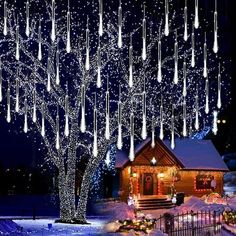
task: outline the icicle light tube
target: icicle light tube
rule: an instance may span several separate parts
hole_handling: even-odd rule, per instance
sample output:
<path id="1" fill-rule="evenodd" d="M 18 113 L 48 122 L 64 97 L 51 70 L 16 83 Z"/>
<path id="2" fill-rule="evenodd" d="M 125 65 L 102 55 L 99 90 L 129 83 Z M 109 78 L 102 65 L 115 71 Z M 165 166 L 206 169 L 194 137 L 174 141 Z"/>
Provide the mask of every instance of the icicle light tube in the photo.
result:
<path id="1" fill-rule="evenodd" d="M 118 9 L 118 48 L 122 48 L 122 11 L 121 2 Z"/>
<path id="2" fill-rule="evenodd" d="M 132 35 L 130 35 L 130 39 L 129 54 L 129 87 L 132 88 L 133 86 L 133 52 L 132 39 Z"/>
<path id="3" fill-rule="evenodd" d="M 164 29 L 165 36 L 168 36 L 169 34 L 169 0 L 165 0 L 165 31 Z"/>
<path id="4" fill-rule="evenodd" d="M 133 112 L 131 112 L 130 119 L 130 146 L 129 157 L 130 161 L 133 161 L 135 157 L 134 150 L 134 116 Z"/>
<path id="5" fill-rule="evenodd" d="M 7 1 L 5 0 L 4 3 L 4 22 L 3 33 L 5 37 L 7 34 L 7 29 L 8 31 L 7 24 L 8 11 L 7 6 Z"/>
<path id="6" fill-rule="evenodd" d="M 81 116 L 80 129 L 83 134 L 86 130 L 86 125 L 85 110 L 85 96 L 86 98 L 85 91 L 85 86 L 83 83 L 81 90 Z"/>
<path id="7" fill-rule="evenodd" d="M 217 0 L 215 0 L 215 5 L 214 20 L 214 38 L 213 49 L 214 53 L 217 53 L 218 51 L 218 28 L 217 13 Z"/>
<path id="8" fill-rule="evenodd" d="M 55 0 L 52 0 L 52 17 L 51 22 L 52 26 L 50 27 L 52 27 L 51 32 L 51 38 L 52 42 L 54 42 L 56 38 L 56 32 L 54 31 L 56 31 L 55 27 L 56 29 L 55 24 Z"/>
<path id="9" fill-rule="evenodd" d="M 103 0 L 99 0 L 99 36 L 102 36 L 103 32 Z"/>
<path id="10" fill-rule="evenodd" d="M 188 28 L 187 24 L 188 18 L 187 3 L 187 0 L 185 0 L 184 16 L 184 41 L 187 41 L 188 37 Z"/>
<path id="11" fill-rule="evenodd" d="M 27 36 L 28 38 L 30 33 L 29 18 L 29 1 L 27 0 L 26 5 L 26 32 L 25 32 Z"/>
<path id="12" fill-rule="evenodd" d="M 117 143 L 117 147 L 120 151 L 121 150 L 123 145 L 122 138 L 122 103 L 119 99 L 118 106 L 118 132 Z"/>
<path id="13" fill-rule="evenodd" d="M 143 42 L 142 57 L 143 61 L 145 61 L 147 57 L 146 46 L 146 26 L 145 11 L 145 6 L 144 9 L 144 16 L 142 24 L 142 36 Z"/>

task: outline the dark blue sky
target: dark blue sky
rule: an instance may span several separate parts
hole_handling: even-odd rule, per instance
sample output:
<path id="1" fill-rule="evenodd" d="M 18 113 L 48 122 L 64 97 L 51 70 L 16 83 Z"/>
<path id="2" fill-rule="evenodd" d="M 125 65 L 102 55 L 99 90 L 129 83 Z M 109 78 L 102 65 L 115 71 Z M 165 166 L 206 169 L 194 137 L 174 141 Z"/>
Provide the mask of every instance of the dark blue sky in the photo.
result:
<path id="1" fill-rule="evenodd" d="M 20 128 L 15 125 L 7 124 L 5 117 L 5 112 L 1 110 L 0 113 L 0 165 L 2 164 L 7 167 L 14 166 L 12 167 L 23 166 L 31 166 L 35 164 L 35 160 L 38 163 L 42 154 L 38 149 L 40 148 L 40 142 L 33 144 L 33 137 L 27 137 L 23 134 L 20 134 L 15 131 Z M 232 79 L 233 103 L 226 110 L 224 114 L 229 121 L 228 125 L 231 131 L 232 139 L 233 140 L 236 140 L 236 129 L 233 123 L 236 119 L 235 111 L 236 105 L 236 100 L 235 96 L 236 88 L 235 84 L 236 68 L 236 60 L 235 55 L 232 51 L 236 51 L 235 46 L 236 42 L 235 35 L 236 28 L 234 23 L 236 22 L 234 10 L 234 0 L 218 0 L 219 18 L 220 49 L 225 58 L 229 58 L 232 59 L 232 63 L 229 67 L 231 71 Z M 214 0 L 199 0 L 199 5 L 206 9 L 205 12 L 207 18 L 212 17 L 212 11 L 214 8 Z M 225 141 L 225 136 L 219 136 L 217 141 L 219 145 Z M 231 145 L 232 149 L 236 152 L 236 143 L 232 141 Z M 178 2 L 182 4 L 185 0 L 179 1 Z M 2 10 L 1 13 L 2 16 Z"/>

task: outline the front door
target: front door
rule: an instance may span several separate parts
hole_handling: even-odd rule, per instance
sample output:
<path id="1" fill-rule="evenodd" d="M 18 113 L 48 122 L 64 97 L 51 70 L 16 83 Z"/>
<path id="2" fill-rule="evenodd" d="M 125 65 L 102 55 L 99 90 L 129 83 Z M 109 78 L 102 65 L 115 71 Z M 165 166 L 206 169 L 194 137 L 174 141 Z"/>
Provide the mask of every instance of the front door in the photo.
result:
<path id="1" fill-rule="evenodd" d="M 143 194 L 146 195 L 153 195 L 153 174 L 147 173 L 144 174 L 143 187 Z"/>

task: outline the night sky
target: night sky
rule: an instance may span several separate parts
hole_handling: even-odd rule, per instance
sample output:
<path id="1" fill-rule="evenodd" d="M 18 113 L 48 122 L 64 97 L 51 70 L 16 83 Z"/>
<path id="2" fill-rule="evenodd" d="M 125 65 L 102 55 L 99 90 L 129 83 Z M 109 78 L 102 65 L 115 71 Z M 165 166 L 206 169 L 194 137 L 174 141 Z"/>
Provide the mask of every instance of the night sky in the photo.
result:
<path id="1" fill-rule="evenodd" d="M 236 84 L 235 80 L 236 74 L 236 55 L 232 52 L 236 50 L 235 46 L 236 42 L 235 35 L 236 28 L 234 24 L 236 22 L 234 8 L 235 1 L 231 0 L 218 0 L 218 21 L 220 38 L 219 39 L 219 45 L 222 55 L 230 62 L 230 58 L 232 61 L 228 66 L 230 71 L 228 72 L 232 77 L 232 102 L 219 116 L 219 118 L 226 119 L 226 125 L 219 125 L 219 133 L 217 136 L 212 138 L 217 148 L 221 154 L 232 152 L 236 152 L 236 114 L 235 110 L 236 106 Z M 9 167 L 7 168 L 26 166 L 32 167 L 41 162 L 43 153 L 39 151 L 40 147 L 40 143 L 34 143 L 32 138 L 29 133 L 27 138 L 25 134 L 18 134 L 16 125 L 7 124 L 5 117 L 5 111 L 0 110 L 0 166 Z M 214 8 L 214 0 L 199 0 L 199 5 L 207 10 L 205 10 L 208 19 L 211 16 L 213 21 L 213 15 L 212 11 Z M 184 0 L 179 1 L 178 0 L 183 6 Z M 2 5 L 1 7 L 1 22 L 2 20 Z M 194 0 L 190 1 L 194 4 Z"/>

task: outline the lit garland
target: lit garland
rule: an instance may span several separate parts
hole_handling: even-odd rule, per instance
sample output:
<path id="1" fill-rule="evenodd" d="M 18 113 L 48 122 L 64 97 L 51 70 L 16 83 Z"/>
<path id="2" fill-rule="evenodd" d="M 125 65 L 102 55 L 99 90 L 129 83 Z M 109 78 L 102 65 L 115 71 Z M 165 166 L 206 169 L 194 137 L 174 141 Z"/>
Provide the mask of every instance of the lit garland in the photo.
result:
<path id="1" fill-rule="evenodd" d="M 18 20 L 14 18 L 15 8 L 4 0 L 3 34 L 1 38 L 2 49 L 0 61 L 0 102 L 6 112 L 7 122 L 16 123 L 12 116 L 13 112 L 23 116 L 23 130 L 26 134 L 30 131 L 35 133 L 40 132 L 50 159 L 57 167 L 59 171 L 59 188 L 61 221 L 72 222 L 76 219 L 80 221 L 85 221 L 86 206 L 89 188 L 92 178 L 99 164 L 104 157 L 110 144 L 117 143 L 117 148 L 129 148 L 129 159 L 134 161 L 134 140 L 141 136 L 144 140 L 151 132 L 153 140 L 158 129 L 160 138 L 170 137 L 171 145 L 174 149 L 176 134 L 185 136 L 192 133 L 192 120 L 195 119 L 195 131 L 199 129 L 204 116 L 204 107 L 207 114 L 222 107 L 222 95 L 229 96 L 220 91 L 227 83 L 221 79 L 221 75 L 224 71 L 224 62 L 219 68 L 217 86 L 209 82 L 217 61 L 214 54 L 207 50 L 206 39 L 204 45 L 204 58 L 202 58 L 201 37 L 200 31 L 196 33 L 192 28 L 191 42 L 186 50 L 182 45 L 188 37 L 187 13 L 187 3 L 184 9 L 184 25 L 179 26 L 178 37 L 170 30 L 170 26 L 174 20 L 173 1 L 166 0 L 162 3 L 154 3 L 154 9 L 165 8 L 164 25 L 156 24 L 157 28 L 149 28 L 150 16 L 144 6 L 142 20 L 135 14 L 130 14 L 132 18 L 123 13 L 120 1 L 117 14 L 114 20 L 109 12 L 103 12 L 103 1 L 101 0 L 91 6 L 84 6 L 79 9 L 73 6 L 62 4 L 58 6 L 54 0 L 50 3 L 38 0 L 33 2 L 26 0 L 26 18 Z M 75 179 L 77 151 L 84 155 L 90 156 L 82 181 L 77 212 L 75 205 Z M 98 19 L 95 21 L 77 13 L 81 9 L 92 13 L 97 12 Z M 198 1 L 195 0 L 195 16 L 194 23 L 195 31 L 200 30 L 198 15 Z M 47 9 L 42 17 L 39 13 L 30 14 L 30 9 L 39 5 Z M 129 17 L 132 29 L 129 33 L 123 25 Z M 166 36 L 176 39 L 174 44 L 166 45 Z M 204 60 L 204 68 L 198 68 L 195 59 Z M 185 58 L 183 69 L 178 65 L 179 59 Z M 91 94 L 96 91 L 98 101 L 91 100 Z M 110 86 L 105 86 L 101 79 L 110 80 Z M 64 16 L 57 17 L 59 8 L 63 9 Z M 217 39 L 217 17 L 215 13 L 215 34 Z M 210 91 L 217 97 L 217 101 L 209 96 Z M 157 45 L 157 58 L 152 57 Z M 21 36 L 23 28 L 27 38 Z M 178 127 L 178 119 L 179 115 L 182 119 Z M 80 33 L 76 22 L 80 23 Z M 142 37 L 137 32 L 142 29 Z M 142 85 L 144 81 L 145 88 L 142 92 Z M 118 86 L 121 89 L 117 97 Z M 205 80 L 201 79 L 203 71 Z M 147 106 L 151 100 L 152 106 Z M 36 53 L 31 49 L 36 48 Z M 46 39 L 49 34 L 50 40 Z M 173 100 L 174 106 L 170 105 Z"/>

